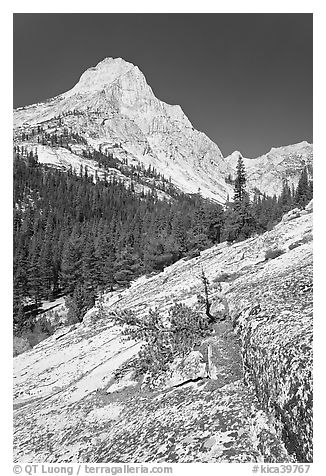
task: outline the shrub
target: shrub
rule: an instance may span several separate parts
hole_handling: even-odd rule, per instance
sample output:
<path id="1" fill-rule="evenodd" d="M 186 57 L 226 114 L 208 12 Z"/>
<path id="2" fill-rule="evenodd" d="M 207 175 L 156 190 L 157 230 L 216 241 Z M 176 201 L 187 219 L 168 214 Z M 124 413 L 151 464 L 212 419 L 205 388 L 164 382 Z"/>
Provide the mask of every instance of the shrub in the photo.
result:
<path id="1" fill-rule="evenodd" d="M 81 285 L 77 285 L 72 294 L 65 298 L 65 304 L 68 310 L 67 317 L 70 323 L 73 324 L 82 321 L 84 316 L 86 312 L 94 306 L 95 302 L 95 293 L 91 290 L 87 289 L 86 287 Z"/>
<path id="2" fill-rule="evenodd" d="M 215 283 L 223 282 L 227 282 L 235 280 L 238 276 L 237 273 L 221 273 L 221 274 L 215 277 L 213 281 Z"/>
<path id="3" fill-rule="evenodd" d="M 25 352 L 31 348 L 31 346 L 27 339 L 22 337 L 14 336 L 13 339 L 13 355 L 14 357 L 24 352 Z"/>
<path id="4" fill-rule="evenodd" d="M 311 233 L 309 231 L 309 233 L 303 236 L 300 240 L 293 243 L 289 245 L 289 250 L 295 249 L 295 248 L 307 243 L 311 241 L 312 241 L 313 237 Z"/>
<path id="5" fill-rule="evenodd" d="M 313 240 L 313 236 L 312 233 L 307 233 L 302 237 L 301 241 L 303 244 L 307 243 Z"/>
<path id="6" fill-rule="evenodd" d="M 156 269 L 160 271 L 163 271 L 164 268 L 170 265 L 175 261 L 172 253 L 163 253 L 165 254 L 158 255 L 153 258 L 153 263 L 154 269 Z"/>
<path id="7" fill-rule="evenodd" d="M 123 286 L 128 286 L 130 282 L 133 278 L 133 274 L 131 270 L 125 269 L 123 269 L 116 272 L 114 278 L 118 285 Z"/>
<path id="8" fill-rule="evenodd" d="M 303 243 L 300 241 L 296 241 L 298 242 L 295 242 L 289 245 L 289 250 L 292 250 L 302 245 Z"/>
<path id="9" fill-rule="evenodd" d="M 274 259 L 283 254 L 284 254 L 284 251 L 280 249 L 276 248 L 278 249 L 270 249 L 265 252 L 265 260 L 267 260 Z"/>
<path id="10" fill-rule="evenodd" d="M 49 335 L 51 335 L 53 334 L 55 330 L 51 323 L 47 318 L 45 315 L 43 315 L 39 317 L 35 323 L 34 329 L 33 330 L 37 332 L 42 333 Z"/>
<path id="11" fill-rule="evenodd" d="M 200 256 L 200 249 L 199 251 L 196 247 L 196 249 L 194 249 L 188 252 L 185 258 L 183 259 L 186 261 L 194 258 Z"/>
<path id="12" fill-rule="evenodd" d="M 117 319 L 121 325 L 122 322 L 127 325 L 123 333 L 132 339 L 145 341 L 135 362 L 137 373 L 142 374 L 148 372 L 153 375 L 166 371 L 169 364 L 177 357 L 183 357 L 187 355 L 199 341 L 209 333 L 210 329 L 207 317 L 195 311 L 183 304 L 175 304 L 169 311 L 168 316 L 165 318 L 159 314 L 158 309 L 150 310 L 148 315 L 141 319 L 137 318 L 133 313 L 122 313 Z"/>

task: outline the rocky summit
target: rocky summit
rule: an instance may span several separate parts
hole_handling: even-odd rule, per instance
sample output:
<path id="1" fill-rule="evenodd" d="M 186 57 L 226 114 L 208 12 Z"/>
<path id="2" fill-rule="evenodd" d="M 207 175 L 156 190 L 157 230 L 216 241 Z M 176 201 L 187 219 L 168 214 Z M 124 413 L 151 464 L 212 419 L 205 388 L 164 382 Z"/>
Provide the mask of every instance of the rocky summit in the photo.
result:
<path id="1" fill-rule="evenodd" d="M 152 166 L 184 191 L 197 194 L 199 187 L 204 195 L 224 202 L 231 187 L 225 183 L 223 176 L 227 173 L 228 167 L 218 146 L 203 133 L 195 130 L 179 105 L 169 105 L 157 99 L 138 67 L 119 58 L 106 58 L 95 67 L 89 68 L 81 77 L 78 83 L 69 91 L 46 102 L 14 110 L 14 125 L 17 134 L 31 126 L 46 124 L 55 129 L 59 128 L 56 118 L 65 114 L 59 127 L 69 127 L 86 139 L 88 145 L 97 148 L 112 150 L 117 158 L 122 159 L 127 158 L 130 164 L 142 163 L 146 166 Z M 48 162 L 46 158 L 42 159 L 47 152 L 40 149 L 39 154 L 40 161 Z M 72 110 L 76 113 L 68 115 Z"/>
<path id="2" fill-rule="evenodd" d="M 235 170 L 238 162 L 238 158 L 242 157 L 247 173 L 248 187 L 253 190 L 255 188 L 271 196 L 278 195 L 285 180 L 291 185 L 297 186 L 302 169 L 306 166 L 311 179 L 313 171 L 313 147 L 306 141 L 291 145 L 273 148 L 266 154 L 254 159 L 244 158 L 238 150 L 226 158 L 229 165 Z"/>
<path id="3" fill-rule="evenodd" d="M 196 130 L 178 105 L 170 105 L 156 98 L 145 77 L 138 67 L 120 58 L 106 58 L 95 66 L 88 69 L 82 74 L 78 83 L 71 90 L 44 102 L 14 109 L 14 141 L 16 146 L 23 146 L 29 151 L 37 150 L 39 162 L 65 169 L 73 168 L 79 170 L 81 164 L 87 165 L 90 173 L 100 172 L 95 162 L 86 158 L 90 150 L 105 151 L 126 166 L 142 165 L 154 169 L 181 190 L 187 193 L 200 193 L 205 197 L 224 203 L 228 196 L 232 197 L 233 191 L 229 178 L 235 177 L 235 169 L 240 152 L 235 152 L 225 159 L 219 147 L 202 132 Z M 244 160 L 248 173 L 248 184 L 251 189 L 258 188 L 260 192 L 272 195 L 281 193 L 284 179 L 288 179 L 291 184 L 297 185 L 303 166 L 311 164 L 312 146 L 306 142 L 274 149 L 260 158 Z M 67 150 L 57 138 L 60 134 L 65 137 L 73 133 L 75 137 Z M 130 179 L 124 175 L 120 170 L 113 168 L 108 172 L 130 185 Z"/>
<path id="4" fill-rule="evenodd" d="M 14 445 L 15 461 L 26 462 L 312 462 L 312 209 L 311 205 L 305 210 L 290 214 L 270 231 L 235 244 L 220 243 L 190 259 L 182 259 L 158 274 L 139 278 L 126 289 L 105 294 L 104 300 L 87 313 L 81 323 L 60 328 L 49 338 L 14 359 Z M 133 370 L 132 362 L 143 343 L 127 339 L 114 317 L 133 311 L 136 316 L 145 317 L 153 307 L 164 313 L 177 302 L 196 308 L 203 284 L 201 278 L 203 271 L 207 279 L 212 315 L 223 311 L 224 320 L 217 320 L 211 333 L 200 341 L 188 357 L 175 359 L 165 376 L 152 381 L 150 385 Z M 87 87 L 89 74 L 97 74 L 96 68 L 85 76 L 77 94 L 83 94 Z M 59 104 L 74 97 L 71 91 L 66 97 L 57 99 Z M 99 90 L 102 86 L 100 77 L 97 82 Z"/>

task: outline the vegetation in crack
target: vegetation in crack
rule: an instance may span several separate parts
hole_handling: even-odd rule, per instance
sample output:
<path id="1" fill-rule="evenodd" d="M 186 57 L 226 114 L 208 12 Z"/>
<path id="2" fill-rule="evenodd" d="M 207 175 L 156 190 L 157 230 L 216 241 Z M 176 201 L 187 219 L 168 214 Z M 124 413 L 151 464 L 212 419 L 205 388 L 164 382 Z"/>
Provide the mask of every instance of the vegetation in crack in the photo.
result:
<path id="1" fill-rule="evenodd" d="M 274 259 L 282 255 L 285 251 L 281 249 L 277 248 L 273 248 L 275 249 L 268 249 L 265 253 L 265 258 L 266 262 L 268 260 Z"/>
<path id="2" fill-rule="evenodd" d="M 203 287 L 203 292 L 197 294 L 197 303 L 192 308 L 182 303 L 176 303 L 165 313 L 160 312 L 157 308 L 149 310 L 148 314 L 144 316 L 138 316 L 131 310 L 111 311 L 107 317 L 112 319 L 118 324 L 124 326 L 123 334 L 131 339 L 144 342 L 138 356 L 127 364 L 127 368 L 136 369 L 136 375 L 148 374 L 154 377 L 164 373 L 169 369 L 169 365 L 178 357 L 185 358 L 195 348 L 200 346 L 204 338 L 212 333 L 214 324 L 225 320 L 227 312 L 227 307 L 221 293 L 215 297 L 215 301 L 221 301 L 223 310 L 211 312 L 212 302 L 211 298 L 213 290 L 203 268 L 200 277 Z"/>
<path id="3" fill-rule="evenodd" d="M 139 318 L 131 311 L 125 311 L 118 314 L 114 313 L 110 315 L 117 323 L 125 325 L 124 330 L 124 334 L 130 338 L 135 340 L 139 340 L 144 342 L 137 358 L 133 363 L 137 373 L 142 375 L 146 373 L 156 376 L 168 370 L 169 366 L 176 357 L 184 357 L 189 354 L 196 344 L 199 345 L 202 339 L 209 335 L 212 329 L 210 322 L 206 315 L 183 304 L 178 303 L 170 308 L 167 315 L 160 313 L 158 309 L 150 309 L 146 316 Z"/>

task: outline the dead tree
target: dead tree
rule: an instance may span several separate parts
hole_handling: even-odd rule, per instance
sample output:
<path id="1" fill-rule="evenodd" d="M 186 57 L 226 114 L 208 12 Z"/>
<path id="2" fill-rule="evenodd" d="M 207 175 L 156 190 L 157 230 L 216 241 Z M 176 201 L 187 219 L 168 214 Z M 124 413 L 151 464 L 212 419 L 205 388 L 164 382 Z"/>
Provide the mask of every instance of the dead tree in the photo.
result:
<path id="1" fill-rule="evenodd" d="M 214 320 L 214 316 L 210 313 L 211 304 L 213 304 L 209 301 L 209 297 L 208 288 L 209 282 L 204 272 L 203 268 L 202 267 L 201 278 L 202 282 L 204 286 L 205 302 L 205 306 L 206 314 L 209 320 L 209 323 L 213 323 L 215 319 Z"/>

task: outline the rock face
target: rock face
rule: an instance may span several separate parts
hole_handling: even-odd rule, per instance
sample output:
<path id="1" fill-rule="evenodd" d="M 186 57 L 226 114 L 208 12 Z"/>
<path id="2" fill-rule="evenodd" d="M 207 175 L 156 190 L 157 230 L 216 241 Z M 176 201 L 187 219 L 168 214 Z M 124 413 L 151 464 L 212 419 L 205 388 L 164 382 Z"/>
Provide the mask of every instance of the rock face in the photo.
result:
<path id="1" fill-rule="evenodd" d="M 186 383 L 199 380 L 204 378 L 208 376 L 207 370 L 207 366 L 203 359 L 202 353 L 198 351 L 192 351 L 186 358 L 182 359 L 176 359 L 172 368 L 172 376 L 168 379 L 167 384 L 168 387 L 176 387 Z"/>
<path id="2" fill-rule="evenodd" d="M 283 180 L 288 180 L 289 185 L 297 186 L 303 167 L 307 166 L 309 175 L 312 176 L 313 149 L 312 145 L 305 141 L 291 145 L 273 148 L 267 153 L 257 158 L 244 158 L 241 153 L 237 151 L 225 158 L 228 163 L 232 168 L 234 177 L 239 155 L 243 158 L 246 170 L 248 185 L 251 189 L 256 187 L 262 192 L 271 196 L 280 194 L 282 190 Z"/>
<path id="3" fill-rule="evenodd" d="M 296 456 L 297 460 L 305 462 L 312 461 L 312 358 L 311 354 L 312 340 L 312 266 L 309 246 L 303 245 L 291 252 L 292 257 L 288 261 L 288 269 L 284 270 L 282 260 L 277 259 L 270 264 L 268 275 L 260 271 L 249 283 L 238 279 L 237 288 L 230 290 L 231 315 L 242 343 L 242 352 L 247 382 L 251 382 L 262 405 L 274 419 L 275 423 L 288 450 Z"/>
<path id="4" fill-rule="evenodd" d="M 221 203 L 225 202 L 228 196 L 233 199 L 233 186 L 224 180 L 230 175 L 234 176 L 237 162 L 240 152 L 236 151 L 225 159 L 218 146 L 203 133 L 195 130 L 179 105 L 169 105 L 157 99 L 139 68 L 120 58 L 106 58 L 95 66 L 84 72 L 79 81 L 71 90 L 44 102 L 16 109 L 14 113 L 14 132 L 15 144 L 34 151 L 37 146 L 39 162 L 66 169 L 71 167 L 79 172 L 80 164 L 87 165 L 90 176 L 94 175 L 96 170 L 100 177 L 103 173 L 94 161 L 88 160 L 83 156 L 83 149 L 107 150 L 124 163 L 131 165 L 143 164 L 146 168 L 150 166 L 186 193 L 197 193 L 199 189 L 202 195 Z M 307 164 L 311 174 L 312 156 L 312 146 L 306 142 L 273 149 L 268 153 L 256 159 L 244 159 L 250 188 L 256 187 L 262 192 L 272 195 L 281 193 L 284 177 L 296 185 L 304 164 Z M 41 145 L 31 133 L 32 126 L 42 126 L 47 132 L 61 134 L 65 130 L 76 133 L 86 140 L 87 144 L 74 144 L 71 151 L 59 146 Z M 130 184 L 130 179 L 112 167 L 108 174 Z M 23 132 L 29 134 L 29 139 L 21 141 Z"/>
<path id="5" fill-rule="evenodd" d="M 312 200 L 306 205 L 305 210 L 308 211 L 310 213 L 314 212 L 313 211 L 313 200 Z"/>
<path id="6" fill-rule="evenodd" d="M 14 126 L 17 133 L 28 125 L 44 124 L 59 128 L 53 119 L 60 115 L 78 110 L 78 116 L 70 115 L 63 117 L 61 127 L 66 126 L 83 136 L 91 146 L 111 149 L 117 158 L 128 158 L 129 163 L 143 163 L 146 167 L 150 165 L 167 178 L 171 177 L 172 182 L 185 192 L 197 193 L 199 188 L 204 196 L 223 202 L 231 191 L 231 187 L 223 181 L 228 171 L 228 167 L 218 146 L 203 133 L 195 130 L 179 105 L 169 105 L 157 99 L 138 67 L 119 58 L 106 58 L 95 67 L 90 68 L 83 73 L 78 83 L 69 91 L 46 102 L 14 110 Z M 47 162 L 46 151 L 40 149 L 39 154 L 41 161 Z"/>
<path id="7" fill-rule="evenodd" d="M 181 260 L 154 277 L 141 277 L 122 293 L 108 293 L 103 310 L 119 312 L 132 309 L 139 316 L 147 314 L 149 309 L 156 307 L 163 313 L 177 301 L 193 307 L 202 288 L 201 275 L 203 269 L 209 281 L 209 298 L 217 308 L 222 296 L 227 319 L 214 325 L 214 332 L 205 339 L 192 355 L 190 370 L 180 377 L 177 384 L 159 385 L 151 391 L 132 372 L 132 360 L 142 344 L 126 340 L 121 334 L 122 330 L 102 313 L 95 320 L 94 313 L 70 332 L 44 340 L 34 348 L 14 359 L 15 407 L 14 449 L 16 461 L 46 462 L 150 462 L 307 462 L 312 460 L 312 384 L 311 380 L 312 334 L 312 213 L 278 224 L 272 231 L 231 246 L 223 243 L 206 250 L 192 260 Z M 265 255 L 271 248 L 283 250 L 281 254 L 273 259 L 266 260 Z M 129 370 L 119 377 L 123 365 L 129 362 Z"/>

